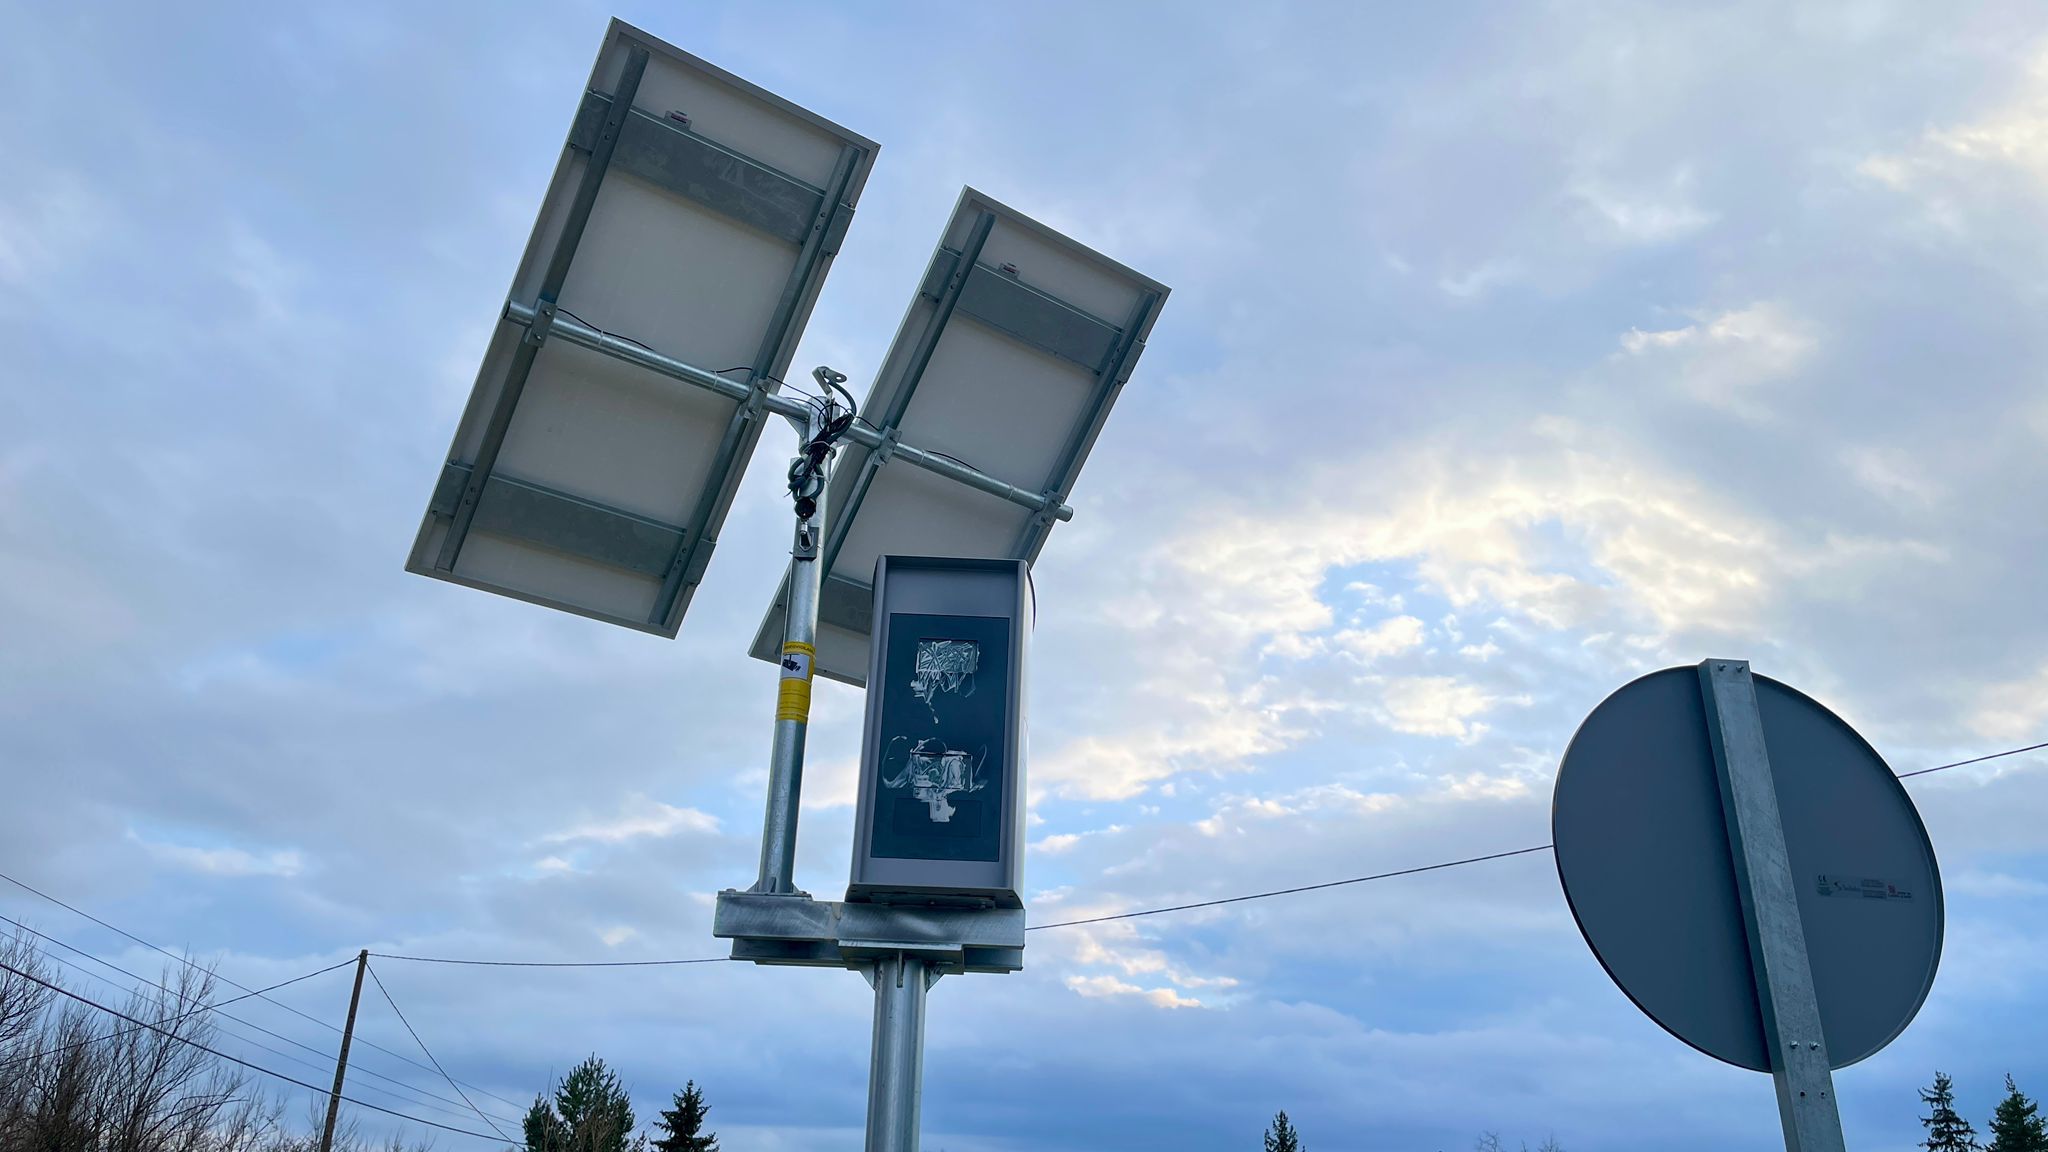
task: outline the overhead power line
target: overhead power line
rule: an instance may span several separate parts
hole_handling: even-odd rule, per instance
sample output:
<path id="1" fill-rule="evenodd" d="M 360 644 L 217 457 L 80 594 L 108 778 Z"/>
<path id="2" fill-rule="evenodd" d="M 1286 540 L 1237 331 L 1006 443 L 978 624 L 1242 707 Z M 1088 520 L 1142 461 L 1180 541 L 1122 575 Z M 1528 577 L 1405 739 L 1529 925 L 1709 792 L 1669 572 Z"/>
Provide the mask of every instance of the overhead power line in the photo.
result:
<path id="1" fill-rule="evenodd" d="M 207 1053 L 215 1057 L 311 1091 L 324 1098 L 330 1096 L 330 1089 L 317 1086 L 221 1051 L 115 1009 L 0 961 L 0 971 L 5 971 L 128 1023 Z M 433 1128 L 494 1141 L 502 1141 L 503 1137 L 456 1127 L 394 1110 L 342 1095 L 341 1099 L 355 1106 Z"/>
<path id="2" fill-rule="evenodd" d="M 1925 775 L 1967 765 L 1979 763 L 2048 748 L 2048 741 L 2019 748 L 2012 749 L 1916 771 L 1898 774 L 1898 778 L 1903 779 Z"/>
<path id="3" fill-rule="evenodd" d="M 477 1107 L 446 1072 L 398 1007 L 372 966 L 365 965 L 380 993 L 403 1025 L 435 1068 L 477 1116 L 503 1138 L 503 1133 L 494 1121 Z"/>
<path id="4" fill-rule="evenodd" d="M 1444 869 L 1549 850 L 1553 845 L 1545 844 L 1525 848 L 1363 876 L 1210 900 L 1032 926 L 1026 931 L 1036 931 L 1152 916 L 1338 887 Z M 2048 741 L 1897 775 L 1898 779 L 1920 776 L 2046 748 Z"/>
<path id="5" fill-rule="evenodd" d="M 345 967 L 353 961 L 345 961 L 283 981 L 260 990 L 228 999 L 215 1004 L 202 1005 L 173 1018 L 169 1023 L 175 1024 L 198 1014 L 217 1011 L 220 1007 L 247 999 L 262 992 L 271 991 Z M 21 1064 L 30 1063 L 77 1049 L 130 1034 L 140 1028 L 129 1028 L 20 1057 L 5 1065 L 0 1065 L 0 1072 L 4 1072 Z"/>
<path id="6" fill-rule="evenodd" d="M 1047 930 L 1179 912 L 1351 885 L 1433 871 L 1549 850 L 1550 843 L 1536 846 L 1356 877 L 1164 907 L 1078 919 L 1028 927 L 1027 931 Z"/>
<path id="7" fill-rule="evenodd" d="M 1215 899 L 1030 926 L 1026 931 L 1043 931 L 1120 920 L 1148 917 L 1365 883 L 1546 851 L 1553 846 L 1545 844 L 1361 876 L 1315 883 Z M 384 958 L 430 963 L 509 967 L 574 968 L 631 967 L 727 962 L 731 957 L 714 957 L 674 960 L 585 962 L 504 961 L 374 954 Z M 2048 748 L 2048 741 L 1897 775 L 1901 780 Z"/>
<path id="8" fill-rule="evenodd" d="M 535 968 L 605 968 L 673 966 L 730 962 L 731 956 L 633 961 L 590 961 L 586 962 L 546 961 L 511 961 L 384 954 L 372 952 L 371 957 L 402 961 L 450 965 Z"/>
<path id="9" fill-rule="evenodd" d="M 1042 931 L 1117 920 L 1140 918 L 1359 884 L 1545 851 L 1552 846 L 1546 844 L 1356 877 L 1320 882 L 1223 898 L 1031 926 L 1026 931 Z M 630 961 L 545 961 L 499 960 L 372 953 L 377 958 L 409 962 L 469 966 L 571 969 L 662 967 L 731 962 L 730 956 Z M 2048 742 L 2042 742 L 1896 775 L 1903 780 L 2048 748 Z M 1 872 L 0 878 L 184 963 L 190 962 L 43 893 Z M 365 1040 L 365 1044 L 426 1070 L 439 1071 Z M 516 1108 L 524 1105 L 491 1094 L 475 1085 L 462 1084 Z M 339 1032 L 335 1025 L 307 1016 L 331 1030 Z M 278 1005 L 305 1017 L 288 1005 Z"/>
<path id="10" fill-rule="evenodd" d="M 188 967 L 207 972 L 228 985 L 338 1034 L 343 1031 L 340 1027 L 245 986 L 198 964 L 29 885 L 0 871 L 0 879 Z M 360 1040 L 362 1044 L 424 1071 L 433 1071 L 429 1066 L 367 1040 Z M 472 1084 L 465 1086 L 516 1109 L 526 1109 L 526 1104 L 504 1098 Z"/>
<path id="11" fill-rule="evenodd" d="M 416 1087 L 367 1067 L 355 1066 L 354 1072 L 395 1086 L 413 1095 L 408 1097 L 374 1085 L 362 1085 L 364 1089 L 416 1106 L 442 1111 L 448 1110 L 428 1101 L 454 1106 L 453 1115 L 466 1115 L 463 1101 L 457 1101 Z M 12 918 L 0 916 L 0 921 L 135 981 L 171 995 L 178 995 L 173 989 Z M 178 1019 L 210 1012 L 222 1018 L 320 1057 L 323 1062 L 331 1062 L 332 1053 L 222 1010 L 224 1006 L 257 994 L 252 992 L 215 1004 L 201 1005 Z M 231 1030 L 223 1030 L 235 1039 L 317 1071 L 326 1072 L 326 1063 L 314 1064 L 301 1057 L 276 1049 Z M 45 956 L 112 987 L 120 987 L 117 983 L 51 953 L 44 949 Z M 345 967 L 353 961 L 344 960 L 315 974 L 323 973 Z M 96 1039 L 108 1039 L 134 1031 L 130 1029 Z"/>

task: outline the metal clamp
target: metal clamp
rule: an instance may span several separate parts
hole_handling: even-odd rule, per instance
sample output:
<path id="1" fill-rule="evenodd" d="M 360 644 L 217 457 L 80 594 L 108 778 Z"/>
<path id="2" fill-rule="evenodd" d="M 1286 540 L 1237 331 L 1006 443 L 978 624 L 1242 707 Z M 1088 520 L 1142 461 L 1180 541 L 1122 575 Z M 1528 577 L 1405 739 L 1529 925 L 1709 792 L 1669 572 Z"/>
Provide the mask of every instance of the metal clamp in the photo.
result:
<path id="1" fill-rule="evenodd" d="M 533 318 L 527 325 L 526 330 L 522 337 L 523 342 L 537 347 L 543 345 L 547 339 L 556 318 L 558 307 L 554 301 L 544 298 L 536 300 L 533 312 Z"/>
<path id="2" fill-rule="evenodd" d="M 1065 509 L 1065 503 L 1057 489 L 1047 489 L 1041 493 L 1041 508 L 1033 517 L 1033 523 L 1040 526 L 1049 526 L 1061 519 L 1060 512 Z"/>
<path id="3" fill-rule="evenodd" d="M 871 450 L 870 458 L 873 466 L 877 467 L 887 463 L 894 455 L 897 447 L 901 441 L 901 429 L 891 426 L 881 432 L 879 441 Z"/>

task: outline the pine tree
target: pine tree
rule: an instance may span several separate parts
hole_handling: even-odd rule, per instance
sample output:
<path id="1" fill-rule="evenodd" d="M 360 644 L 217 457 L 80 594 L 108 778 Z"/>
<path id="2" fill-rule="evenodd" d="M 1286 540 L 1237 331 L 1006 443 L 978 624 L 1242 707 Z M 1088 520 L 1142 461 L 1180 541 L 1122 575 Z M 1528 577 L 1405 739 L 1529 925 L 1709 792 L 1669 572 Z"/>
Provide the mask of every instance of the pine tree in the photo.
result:
<path id="1" fill-rule="evenodd" d="M 1283 1109 L 1277 1113 L 1272 1124 L 1268 1126 L 1264 1133 L 1264 1152 L 1304 1152 L 1297 1133 Z"/>
<path id="2" fill-rule="evenodd" d="M 1922 1146 L 1931 1152 L 1981 1152 L 1973 1127 L 1955 1111 L 1951 1077 L 1937 1071 L 1933 1088 L 1920 1091 L 1920 1099 L 1931 1107 L 1931 1114 L 1920 1120 L 1929 1132 Z"/>
<path id="3" fill-rule="evenodd" d="M 653 1125 L 668 1134 L 652 1141 L 651 1147 L 658 1152 L 720 1152 L 716 1134 L 699 1134 L 709 1111 L 702 1094 L 691 1079 L 683 1091 L 674 1095 L 672 1108 L 661 1110 Z"/>
<path id="4" fill-rule="evenodd" d="M 558 1085 L 552 1103 L 538 1096 L 522 1122 L 528 1152 L 628 1152 L 642 1144 L 631 1136 L 636 1121 L 626 1092 L 602 1060 L 594 1054 L 576 1066 Z"/>
<path id="5" fill-rule="evenodd" d="M 2009 1094 L 1998 1106 L 1989 1126 L 1992 1139 L 1986 1152 L 2048 1152 L 2048 1120 L 2038 1115 L 2038 1104 L 2019 1091 L 2013 1078 L 2009 1073 L 2004 1080 Z"/>

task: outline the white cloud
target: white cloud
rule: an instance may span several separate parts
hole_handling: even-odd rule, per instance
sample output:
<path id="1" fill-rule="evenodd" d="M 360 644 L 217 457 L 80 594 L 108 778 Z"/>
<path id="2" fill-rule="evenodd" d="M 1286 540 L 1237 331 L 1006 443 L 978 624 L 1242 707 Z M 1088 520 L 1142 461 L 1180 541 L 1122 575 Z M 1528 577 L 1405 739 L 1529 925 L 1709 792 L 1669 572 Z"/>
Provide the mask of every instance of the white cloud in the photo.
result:
<path id="1" fill-rule="evenodd" d="M 1780 303 L 1760 302 L 1675 329 L 1656 331 L 1631 330 L 1620 338 L 1624 351 L 1642 362 L 1649 371 L 1670 381 L 1697 401 L 1755 419 L 1770 415 L 1770 406 L 1762 396 L 1765 386 L 1792 381 L 1819 345 L 1807 326 Z"/>
<path id="2" fill-rule="evenodd" d="M 1902 509 L 1921 509 L 1937 503 L 1943 494 L 1942 487 L 1929 478 L 1923 460 L 1903 450 L 1864 445 L 1844 447 L 1839 458 L 1860 485 Z"/>
<path id="3" fill-rule="evenodd" d="M 1853 168 L 1858 175 L 1911 198 L 1927 231 L 1938 240 L 1982 239 L 1993 253 L 2005 245 L 1994 233 L 2017 213 L 2039 220 L 2042 189 L 2048 186 L 2048 49 L 2038 54 L 2019 86 L 1998 103 L 1951 124 L 1926 128 L 1913 142 L 1898 150 L 1865 155 Z"/>
<path id="4" fill-rule="evenodd" d="M 630 941 L 639 935 L 637 929 L 626 925 L 618 925 L 607 929 L 600 933 L 599 938 L 604 945 L 609 948 L 615 948 L 621 944 Z"/>
<path id="5" fill-rule="evenodd" d="M 1331 641 L 1339 651 L 1368 663 L 1382 656 L 1397 654 L 1420 646 L 1423 642 L 1425 627 L 1422 621 L 1412 616 L 1399 616 L 1384 621 L 1372 628 L 1363 630 L 1349 629 L 1338 632 Z"/>
<path id="6" fill-rule="evenodd" d="M 1148 786 L 1187 769 L 1243 767 L 1248 761 L 1286 748 L 1289 739 L 1246 697 L 1223 693 L 1192 693 L 1182 698 L 1190 715 L 1146 720 L 1114 734 L 1084 736 L 1057 747 L 1034 763 L 1032 784 L 1082 799 L 1121 800 L 1139 794 Z"/>
<path id="7" fill-rule="evenodd" d="M 234 847 L 202 848 L 148 840 L 131 829 L 127 834 L 130 841 L 140 845 L 155 859 L 169 866 L 187 871 L 222 877 L 272 876 L 289 878 L 299 875 L 303 868 L 302 855 L 294 849 L 258 854 Z"/>
<path id="8" fill-rule="evenodd" d="M 1689 194 L 1692 179 L 1690 170 L 1681 168 L 1665 184 L 1661 190 L 1649 192 L 1624 192 L 1603 181 L 1590 179 L 1579 182 L 1568 192 L 1570 197 L 1588 206 L 1609 232 L 1626 243 L 1663 244 L 1687 238 L 1718 220 L 1717 214 L 1701 209 L 1692 203 Z"/>
<path id="9" fill-rule="evenodd" d="M 541 843 L 566 843 L 580 841 L 615 843 L 646 837 L 666 837 L 680 833 L 716 834 L 720 826 L 717 818 L 694 808 L 677 807 L 636 794 L 624 804 L 620 815 L 610 820 L 590 820 L 541 837 Z"/>
<path id="10" fill-rule="evenodd" d="M 1486 726 L 1474 719 L 1495 707 L 1501 700 L 1470 683 L 1447 676 L 1413 676 L 1390 678 L 1380 683 L 1379 708 L 1385 723 L 1396 731 L 1417 735 L 1454 737 L 1460 740 L 1475 739 L 1486 731 Z"/>
<path id="11" fill-rule="evenodd" d="M 1970 718 L 1970 727 L 1980 736 L 1993 741 L 2018 743 L 2037 739 L 2048 724 L 2048 664 L 2043 664 L 2036 673 L 2014 680 L 1985 686 L 1977 692 L 1979 703 Z"/>
<path id="12" fill-rule="evenodd" d="M 1510 260 L 1486 260 L 1477 265 L 1456 273 L 1448 273 L 1439 278 L 1438 286 L 1446 295 L 1463 300 L 1474 300 L 1484 297 L 1496 289 L 1523 279 L 1526 273 L 1521 263 Z"/>
<path id="13" fill-rule="evenodd" d="M 1121 996 L 1133 996 L 1141 998 L 1157 1007 L 1173 1009 L 1204 1006 L 1200 1000 L 1183 996 L 1171 988 L 1144 988 L 1107 975 L 1084 976 L 1070 975 L 1064 979 L 1067 986 L 1082 996 L 1091 998 Z"/>
<path id="14" fill-rule="evenodd" d="M 1602 648 L 1649 654 L 1676 633 L 1760 636 L 1777 606 L 1807 587 L 1854 588 L 1878 573 L 1941 559 L 1941 550 L 1914 538 L 1795 532 L 1739 507 L 1728 496 L 1658 462 L 1638 460 L 1606 432 L 1551 418 L 1510 449 L 1450 437 L 1407 444 L 1300 479 L 1284 506 L 1208 504 L 1201 522 L 1127 564 L 1128 581 L 1107 584 L 1090 621 L 1111 652 L 1146 652 L 1144 663 L 1115 662 L 1100 680 L 1115 721 L 1043 752 L 1034 764 L 1034 788 L 1085 799 L 1126 799 L 1185 772 L 1244 772 L 1309 738 L 1338 716 L 1365 716 L 1398 733 L 1474 740 L 1485 732 L 1489 710 L 1521 692 L 1482 687 L 1468 671 L 1500 648 L 1464 644 L 1456 614 L 1485 614 L 1494 633 L 1525 624 L 1531 645 L 1547 633 L 1607 634 Z M 1397 565 L 1412 574 L 1414 595 L 1439 597 L 1456 610 L 1441 626 L 1468 672 L 1460 681 L 1421 645 L 1429 631 L 1415 617 L 1401 616 L 1365 627 L 1339 627 L 1338 603 L 1357 594 L 1349 581 L 1342 597 L 1327 590 L 1332 573 L 1366 564 Z M 1364 677 L 1327 662 L 1340 652 L 1346 661 L 1405 662 Z M 1714 340 L 1710 323 L 1671 341 Z"/>

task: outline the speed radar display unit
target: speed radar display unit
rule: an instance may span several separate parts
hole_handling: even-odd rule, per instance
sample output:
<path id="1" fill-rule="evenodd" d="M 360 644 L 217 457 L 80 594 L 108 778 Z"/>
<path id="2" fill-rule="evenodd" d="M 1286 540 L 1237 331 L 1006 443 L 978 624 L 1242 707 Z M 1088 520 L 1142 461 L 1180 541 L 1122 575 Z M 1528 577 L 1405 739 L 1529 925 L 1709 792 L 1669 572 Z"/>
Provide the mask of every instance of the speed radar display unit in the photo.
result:
<path id="1" fill-rule="evenodd" d="M 882 556 L 875 565 L 871 653 L 852 874 L 847 899 L 855 901 L 1021 907 L 1025 709 L 1023 693 L 1025 658 L 1032 618 L 1029 568 L 1023 560 Z"/>

